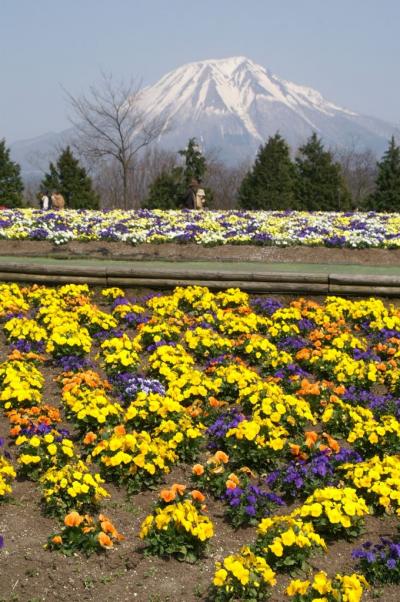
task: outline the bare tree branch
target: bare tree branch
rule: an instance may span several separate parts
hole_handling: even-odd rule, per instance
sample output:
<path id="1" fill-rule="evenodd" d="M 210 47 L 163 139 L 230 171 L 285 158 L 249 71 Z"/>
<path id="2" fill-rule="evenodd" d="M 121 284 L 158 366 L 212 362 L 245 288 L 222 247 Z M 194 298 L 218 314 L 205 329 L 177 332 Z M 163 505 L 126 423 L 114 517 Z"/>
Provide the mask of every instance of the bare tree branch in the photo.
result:
<path id="1" fill-rule="evenodd" d="M 166 119 L 148 119 L 141 103 L 142 92 L 140 82 L 131 81 L 115 83 L 111 75 L 102 73 L 100 84 L 90 86 L 88 93 L 81 96 L 75 96 L 64 90 L 72 110 L 72 115 L 70 119 L 77 133 L 77 138 L 74 145 L 82 156 L 90 163 L 101 162 L 104 170 L 104 161 L 114 162 L 119 168 L 123 205 L 125 209 L 132 205 L 132 176 L 135 166 L 136 156 L 146 147 L 156 140 L 166 129 Z M 113 175 L 117 170 L 113 169 Z"/>

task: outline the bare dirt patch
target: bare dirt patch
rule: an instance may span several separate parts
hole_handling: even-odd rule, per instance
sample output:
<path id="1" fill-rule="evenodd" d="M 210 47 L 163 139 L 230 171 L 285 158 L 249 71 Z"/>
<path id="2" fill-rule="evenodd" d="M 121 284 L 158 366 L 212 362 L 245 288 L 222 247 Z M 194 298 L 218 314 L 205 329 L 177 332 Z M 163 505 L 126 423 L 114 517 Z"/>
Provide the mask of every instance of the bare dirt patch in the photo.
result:
<path id="1" fill-rule="evenodd" d="M 36 241 L 0 240 L 0 261 L 2 256 L 56 257 L 63 258 L 99 258 L 117 260 L 156 260 L 181 261 L 257 261 L 267 263 L 293 263 L 379 265 L 395 266 L 400 264 L 400 249 L 357 249 L 296 246 L 283 248 L 271 246 L 239 245 L 222 245 L 214 247 L 206 247 L 194 244 L 177 244 L 173 243 L 159 244 L 146 243 L 135 246 L 120 242 L 101 242 L 91 241 L 86 242 L 72 241 L 60 246 L 47 241 Z"/>

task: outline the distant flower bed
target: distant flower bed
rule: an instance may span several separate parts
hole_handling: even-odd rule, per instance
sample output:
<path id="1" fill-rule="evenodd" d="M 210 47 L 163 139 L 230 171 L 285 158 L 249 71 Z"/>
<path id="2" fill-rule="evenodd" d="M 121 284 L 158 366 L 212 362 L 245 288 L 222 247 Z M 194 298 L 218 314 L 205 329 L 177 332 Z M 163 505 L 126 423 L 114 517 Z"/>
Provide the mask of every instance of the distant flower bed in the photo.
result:
<path id="1" fill-rule="evenodd" d="M 103 212 L 90 210 L 43 211 L 34 209 L 11 209 L 0 212 L 0 239 L 16 240 L 47 240 L 57 244 L 64 244 L 70 241 L 110 241 L 123 242 L 135 245 L 143 243 L 193 243 L 206 246 L 230 244 L 244 244 L 286 247 L 292 245 L 359 248 L 400 248 L 400 214 L 303 212 L 288 211 L 280 212 L 256 211 L 190 211 L 136 210 L 128 211 L 116 210 Z"/>

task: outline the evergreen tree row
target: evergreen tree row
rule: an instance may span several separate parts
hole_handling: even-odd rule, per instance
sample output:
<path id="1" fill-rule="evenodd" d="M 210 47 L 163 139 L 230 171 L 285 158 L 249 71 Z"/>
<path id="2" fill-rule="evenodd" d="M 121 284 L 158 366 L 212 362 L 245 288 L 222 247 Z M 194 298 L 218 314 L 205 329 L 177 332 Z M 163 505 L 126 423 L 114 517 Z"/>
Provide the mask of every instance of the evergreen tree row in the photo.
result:
<path id="1" fill-rule="evenodd" d="M 336 211 L 348 209 L 350 205 L 350 195 L 346 188 L 339 164 L 334 162 L 330 153 L 324 149 L 320 140 L 314 132 L 304 146 L 300 147 L 295 162 L 291 160 L 289 147 L 285 140 L 278 133 L 268 139 L 265 145 L 260 147 L 254 164 L 243 180 L 239 190 L 239 205 L 246 209 L 284 210 L 291 209 L 318 211 Z"/>
<path id="2" fill-rule="evenodd" d="M 240 207 L 247 209 L 283 210 L 290 209 L 318 211 L 343 211 L 351 207 L 351 198 L 344 180 L 339 163 L 335 162 L 330 152 L 324 149 L 322 142 L 315 132 L 299 150 L 294 161 L 290 158 L 290 147 L 278 133 L 269 138 L 265 145 L 260 147 L 253 165 L 244 178 L 239 188 L 238 199 Z M 181 165 L 163 172 L 154 180 L 145 203 L 148 208 L 172 209 L 181 207 L 188 187 L 193 179 L 201 181 L 205 178 L 207 170 L 206 160 L 193 137 L 185 149 L 178 152 L 185 162 Z M 99 196 L 93 188 L 92 180 L 67 146 L 60 154 L 56 163 L 50 163 L 48 172 L 41 182 L 40 191 L 56 191 L 62 193 L 69 208 L 99 208 Z M 380 212 L 400 212 L 400 149 L 392 136 L 387 149 L 377 167 L 376 189 L 366 200 L 362 209 Z M 3 138 L 0 142 L 0 206 L 19 207 L 23 205 L 23 185 L 19 165 L 10 159 L 10 151 Z M 206 197 L 209 204 L 212 199 L 212 192 L 206 188 Z"/>

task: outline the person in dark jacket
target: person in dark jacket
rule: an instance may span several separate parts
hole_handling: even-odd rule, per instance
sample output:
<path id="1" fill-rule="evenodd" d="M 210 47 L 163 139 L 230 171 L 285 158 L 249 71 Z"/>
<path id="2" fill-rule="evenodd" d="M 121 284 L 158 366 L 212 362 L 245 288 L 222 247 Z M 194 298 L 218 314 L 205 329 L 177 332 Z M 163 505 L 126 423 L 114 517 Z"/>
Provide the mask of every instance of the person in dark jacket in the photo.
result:
<path id="1" fill-rule="evenodd" d="M 199 187 L 199 181 L 193 178 L 190 182 L 189 187 L 184 198 L 183 204 L 185 208 L 191 209 L 195 209 L 195 202 L 197 190 Z"/>
<path id="2" fill-rule="evenodd" d="M 203 209 L 206 201 L 205 196 L 204 190 L 201 186 L 201 182 L 194 178 L 191 181 L 183 203 L 185 208 L 198 210 Z"/>

